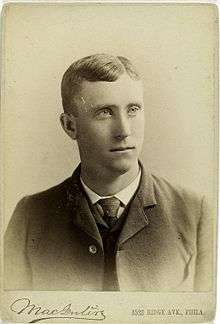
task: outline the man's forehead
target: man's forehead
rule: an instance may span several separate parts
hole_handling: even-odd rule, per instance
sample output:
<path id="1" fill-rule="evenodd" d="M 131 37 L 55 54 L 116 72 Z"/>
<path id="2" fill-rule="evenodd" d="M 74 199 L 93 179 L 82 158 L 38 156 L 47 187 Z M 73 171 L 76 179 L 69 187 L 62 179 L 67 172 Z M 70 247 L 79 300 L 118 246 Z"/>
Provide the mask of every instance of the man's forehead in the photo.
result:
<path id="1" fill-rule="evenodd" d="M 122 75 L 118 80 L 112 82 L 104 81 L 97 81 L 93 82 L 87 81 L 83 81 L 82 85 L 77 97 L 82 103 L 86 103 L 89 99 L 94 102 L 101 100 L 112 100 L 121 98 L 126 97 L 127 99 L 131 98 L 142 98 L 143 94 L 143 84 L 141 80 L 134 80 L 127 76 Z"/>
<path id="2" fill-rule="evenodd" d="M 136 87 L 134 88 L 142 87 L 143 85 L 142 80 L 135 80 L 133 79 L 128 75 L 124 73 L 124 74 L 114 81 L 90 81 L 84 80 L 81 85 L 81 90 L 83 91 L 96 89 L 100 88 L 101 89 L 105 88 L 108 89 L 118 88 L 125 87 L 123 88 L 130 87 Z"/>

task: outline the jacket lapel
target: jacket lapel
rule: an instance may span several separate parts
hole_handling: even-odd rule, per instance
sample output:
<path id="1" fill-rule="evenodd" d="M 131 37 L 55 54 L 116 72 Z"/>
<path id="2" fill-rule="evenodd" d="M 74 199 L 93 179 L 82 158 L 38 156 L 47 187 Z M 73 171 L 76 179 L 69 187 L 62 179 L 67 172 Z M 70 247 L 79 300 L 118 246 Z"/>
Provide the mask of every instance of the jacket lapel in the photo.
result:
<path id="1" fill-rule="evenodd" d="M 71 217 L 73 224 L 77 226 L 89 236 L 96 240 L 103 250 L 102 239 L 100 235 L 99 231 L 92 213 L 90 209 L 88 201 L 81 184 L 80 179 L 80 164 L 73 174 L 66 186 L 67 201 L 66 205 L 68 216 Z"/>
<path id="2" fill-rule="evenodd" d="M 154 192 L 153 181 L 150 174 L 146 174 L 142 166 L 142 174 L 138 191 L 134 198 L 128 207 L 128 214 L 124 225 L 119 238 L 118 244 L 119 246 L 132 237 L 141 230 L 149 224 L 150 220 L 150 216 L 152 215 L 152 211 L 153 207 L 157 204 Z"/>

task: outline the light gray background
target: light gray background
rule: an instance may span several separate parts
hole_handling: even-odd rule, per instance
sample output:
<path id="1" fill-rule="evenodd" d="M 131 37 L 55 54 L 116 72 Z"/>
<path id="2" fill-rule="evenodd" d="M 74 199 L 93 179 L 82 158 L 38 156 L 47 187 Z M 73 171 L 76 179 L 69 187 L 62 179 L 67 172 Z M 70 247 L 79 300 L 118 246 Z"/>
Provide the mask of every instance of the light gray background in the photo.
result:
<path id="1" fill-rule="evenodd" d="M 16 4 L 5 11 L 5 29 L 3 41 L 3 101 L 4 169 L 4 218 L 7 223 L 18 200 L 25 195 L 43 190 L 62 181 L 72 173 L 79 160 L 76 143 L 72 144 L 59 125 L 59 115 L 62 111 L 60 92 L 60 81 L 65 70 L 75 60 L 94 53 L 103 52 L 129 57 L 142 73 L 144 80 L 146 119 L 145 142 L 141 159 L 147 169 L 172 181 L 195 191 L 203 192 L 212 197 L 216 188 L 216 126 L 217 122 L 216 107 L 217 98 L 216 93 L 217 70 L 216 66 L 217 48 L 217 8 L 211 5 L 154 5 L 150 4 L 140 5 L 75 5 L 56 5 Z"/>

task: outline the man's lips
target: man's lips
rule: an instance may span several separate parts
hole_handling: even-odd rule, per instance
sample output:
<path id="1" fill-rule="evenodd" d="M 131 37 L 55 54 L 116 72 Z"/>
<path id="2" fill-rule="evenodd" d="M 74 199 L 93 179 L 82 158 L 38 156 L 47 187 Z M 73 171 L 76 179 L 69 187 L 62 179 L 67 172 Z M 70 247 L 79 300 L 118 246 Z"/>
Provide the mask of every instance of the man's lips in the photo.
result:
<path id="1" fill-rule="evenodd" d="M 132 150 L 136 148 L 134 146 L 130 146 L 128 147 L 122 147 L 111 149 L 110 148 L 110 152 L 119 152 L 128 150 Z"/>

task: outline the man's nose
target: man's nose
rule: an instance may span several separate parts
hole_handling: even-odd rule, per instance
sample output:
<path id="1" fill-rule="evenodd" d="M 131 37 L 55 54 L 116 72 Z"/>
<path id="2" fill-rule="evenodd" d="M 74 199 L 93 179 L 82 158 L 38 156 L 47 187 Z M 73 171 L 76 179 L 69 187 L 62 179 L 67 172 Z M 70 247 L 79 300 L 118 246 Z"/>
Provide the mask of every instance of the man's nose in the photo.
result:
<path id="1" fill-rule="evenodd" d="M 117 121 L 115 127 L 115 138 L 119 139 L 120 140 L 124 139 L 130 135 L 131 135 L 131 132 L 130 121 L 128 117 L 123 115 L 121 115 L 117 117 Z"/>

